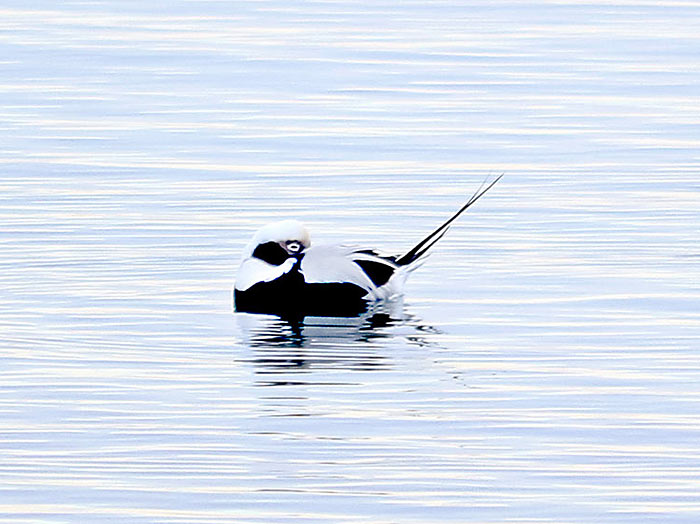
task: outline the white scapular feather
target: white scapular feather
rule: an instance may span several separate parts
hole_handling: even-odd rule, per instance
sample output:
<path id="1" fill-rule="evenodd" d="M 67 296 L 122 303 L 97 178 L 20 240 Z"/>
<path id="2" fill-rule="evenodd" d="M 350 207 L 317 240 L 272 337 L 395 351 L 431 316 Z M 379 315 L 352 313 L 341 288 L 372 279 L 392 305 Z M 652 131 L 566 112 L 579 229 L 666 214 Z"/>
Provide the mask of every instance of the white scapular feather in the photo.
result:
<path id="1" fill-rule="evenodd" d="M 401 293 L 408 273 L 413 267 L 399 267 L 387 260 L 372 254 L 358 252 L 357 248 L 339 245 L 320 245 L 308 248 L 301 263 L 301 271 L 307 283 L 350 283 L 358 285 L 367 291 L 365 298 L 372 300 L 379 300 L 391 298 Z M 376 286 L 361 267 L 354 262 L 358 260 L 371 261 L 394 268 L 395 272 L 387 283 L 381 286 Z"/>
<path id="2" fill-rule="evenodd" d="M 354 249 L 337 245 L 321 245 L 310 247 L 305 253 L 301 263 L 301 271 L 307 283 L 340 283 L 347 282 L 356 284 L 370 293 L 374 291 L 376 287 L 359 266 L 352 261 L 351 256 Z"/>

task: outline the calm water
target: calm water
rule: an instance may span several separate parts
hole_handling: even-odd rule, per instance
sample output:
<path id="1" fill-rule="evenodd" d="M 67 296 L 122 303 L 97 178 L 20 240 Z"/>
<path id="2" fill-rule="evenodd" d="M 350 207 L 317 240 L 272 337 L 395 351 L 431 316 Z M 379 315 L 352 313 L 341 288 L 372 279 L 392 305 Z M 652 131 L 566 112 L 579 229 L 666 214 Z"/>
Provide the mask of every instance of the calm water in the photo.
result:
<path id="1" fill-rule="evenodd" d="M 10 523 L 486 523 L 699 522 L 700 509 L 700 6 L 694 2 L 341 2 L 92 2 L 9 2 L 0 7 L 0 494 L 0 521 Z M 303 219 L 316 241 L 344 241 L 401 253 L 457 209 L 485 177 L 503 172 L 506 177 L 457 224 L 407 286 L 406 302 L 391 322 L 380 316 L 290 325 L 270 317 L 231 314 L 230 294 L 240 251 L 258 226 L 281 217 Z"/>

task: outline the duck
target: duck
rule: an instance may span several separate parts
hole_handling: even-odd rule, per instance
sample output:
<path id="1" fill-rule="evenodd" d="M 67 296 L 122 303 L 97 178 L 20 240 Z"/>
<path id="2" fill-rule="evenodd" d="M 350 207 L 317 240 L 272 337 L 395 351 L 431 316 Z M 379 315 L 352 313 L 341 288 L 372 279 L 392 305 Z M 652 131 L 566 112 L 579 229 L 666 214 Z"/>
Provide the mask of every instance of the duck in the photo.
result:
<path id="1" fill-rule="evenodd" d="M 233 307 L 235 312 L 270 314 L 285 318 L 311 316 L 348 317 L 360 315 L 371 305 L 389 301 L 401 296 L 407 277 L 424 262 L 433 247 L 446 234 L 453 222 L 493 187 L 504 175 L 500 175 L 488 184 L 484 183 L 458 211 L 409 250 L 400 255 L 383 255 L 378 250 L 340 244 L 326 244 L 312 245 L 310 233 L 300 221 L 291 219 L 270 223 L 257 231 L 243 251 L 233 290 Z"/>

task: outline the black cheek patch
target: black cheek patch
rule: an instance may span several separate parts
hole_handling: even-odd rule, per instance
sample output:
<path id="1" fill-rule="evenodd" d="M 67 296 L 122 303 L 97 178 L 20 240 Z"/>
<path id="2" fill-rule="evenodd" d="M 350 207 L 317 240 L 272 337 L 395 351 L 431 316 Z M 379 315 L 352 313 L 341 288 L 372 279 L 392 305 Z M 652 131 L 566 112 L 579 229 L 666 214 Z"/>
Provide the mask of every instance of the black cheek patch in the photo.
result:
<path id="1" fill-rule="evenodd" d="M 276 242 L 267 242 L 257 246 L 253 252 L 252 256 L 273 265 L 278 266 L 285 262 L 289 258 L 289 254 Z"/>

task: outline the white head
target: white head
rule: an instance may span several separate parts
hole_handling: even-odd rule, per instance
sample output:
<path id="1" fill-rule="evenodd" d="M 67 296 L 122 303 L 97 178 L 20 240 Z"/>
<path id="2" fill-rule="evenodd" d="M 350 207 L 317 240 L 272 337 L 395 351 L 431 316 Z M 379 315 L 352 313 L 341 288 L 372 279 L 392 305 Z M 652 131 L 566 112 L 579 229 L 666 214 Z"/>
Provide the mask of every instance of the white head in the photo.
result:
<path id="1" fill-rule="evenodd" d="M 303 225 L 299 222 L 295 220 L 287 220 L 269 224 L 257 231 L 248 245 L 244 254 L 245 258 L 252 256 L 255 251 L 259 246 L 271 243 L 279 245 L 289 256 L 294 256 L 302 252 L 311 245 L 310 235 Z"/>

